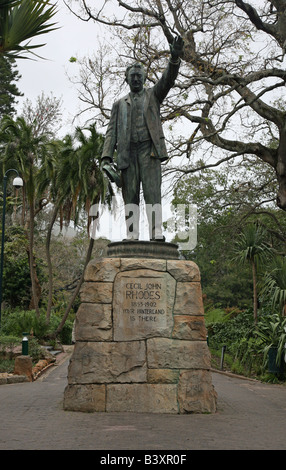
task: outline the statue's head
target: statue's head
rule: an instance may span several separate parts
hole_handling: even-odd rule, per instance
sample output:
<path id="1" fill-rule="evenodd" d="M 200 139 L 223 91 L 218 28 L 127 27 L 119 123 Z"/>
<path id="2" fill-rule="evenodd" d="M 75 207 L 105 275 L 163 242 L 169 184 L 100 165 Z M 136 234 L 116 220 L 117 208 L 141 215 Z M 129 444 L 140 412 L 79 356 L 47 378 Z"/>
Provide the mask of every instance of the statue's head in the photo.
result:
<path id="1" fill-rule="evenodd" d="M 146 78 L 146 73 L 141 63 L 135 63 L 126 68 L 125 76 L 126 82 L 129 84 L 131 91 L 136 92 L 141 91 L 145 82 Z"/>

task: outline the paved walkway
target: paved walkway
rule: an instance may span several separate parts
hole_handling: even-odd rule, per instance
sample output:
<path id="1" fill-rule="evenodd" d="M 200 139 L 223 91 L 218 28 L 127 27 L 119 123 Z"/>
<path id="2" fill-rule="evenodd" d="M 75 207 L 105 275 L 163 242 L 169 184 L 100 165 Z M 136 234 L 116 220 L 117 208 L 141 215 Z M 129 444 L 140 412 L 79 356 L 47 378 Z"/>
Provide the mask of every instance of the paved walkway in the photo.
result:
<path id="1" fill-rule="evenodd" d="M 213 415 L 170 415 L 115 413 L 94 413 L 90 414 L 64 411 L 62 407 L 64 389 L 67 383 L 67 373 L 68 360 L 50 369 L 39 379 L 32 383 L 0 385 L 0 450 L 148 450 L 154 452 L 176 450 L 180 451 L 195 450 L 286 450 L 286 386 L 265 384 L 259 382 L 230 377 L 219 373 L 213 373 L 213 382 L 218 394 L 218 412 Z"/>

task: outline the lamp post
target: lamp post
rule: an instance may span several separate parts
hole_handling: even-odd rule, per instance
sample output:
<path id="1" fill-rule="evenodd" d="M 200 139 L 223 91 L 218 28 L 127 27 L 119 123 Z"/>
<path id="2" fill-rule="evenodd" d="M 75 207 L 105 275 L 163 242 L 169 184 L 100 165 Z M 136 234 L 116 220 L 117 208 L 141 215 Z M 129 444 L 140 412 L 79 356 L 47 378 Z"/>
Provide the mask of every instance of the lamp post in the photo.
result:
<path id="1" fill-rule="evenodd" d="M 8 169 L 5 173 L 3 180 L 3 199 L 2 222 L 2 229 L 1 252 L 0 275 L 0 326 L 1 328 L 1 324 L 2 302 L 2 285 L 3 275 L 4 253 L 4 247 L 5 227 L 5 223 L 6 203 L 6 194 L 8 174 L 8 173 L 12 171 L 17 173 L 17 177 L 14 178 L 13 182 L 13 186 L 18 189 L 19 188 L 23 186 L 23 181 L 20 177 L 17 170 L 13 169 Z"/>

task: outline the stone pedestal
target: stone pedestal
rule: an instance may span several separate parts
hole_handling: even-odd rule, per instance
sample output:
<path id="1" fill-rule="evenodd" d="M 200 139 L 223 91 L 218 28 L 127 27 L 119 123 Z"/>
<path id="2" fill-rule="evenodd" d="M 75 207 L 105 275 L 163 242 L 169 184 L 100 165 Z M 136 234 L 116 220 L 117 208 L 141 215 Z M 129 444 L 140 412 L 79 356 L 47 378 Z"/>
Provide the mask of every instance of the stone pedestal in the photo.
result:
<path id="1" fill-rule="evenodd" d="M 206 333 L 199 270 L 194 262 L 176 259 L 136 258 L 114 257 L 93 260 L 88 265 L 81 293 L 81 304 L 77 313 L 75 329 L 75 345 L 68 372 L 68 384 L 64 393 L 64 409 L 73 411 L 100 412 L 196 413 L 216 412 L 216 393 L 212 385 L 210 369 L 210 356 L 206 341 Z"/>
<path id="2" fill-rule="evenodd" d="M 18 356 L 15 358 L 14 373 L 16 375 L 25 376 L 27 377 L 29 381 L 33 381 L 32 366 L 32 359 L 30 356 L 26 355 L 20 355 L 22 356 Z"/>

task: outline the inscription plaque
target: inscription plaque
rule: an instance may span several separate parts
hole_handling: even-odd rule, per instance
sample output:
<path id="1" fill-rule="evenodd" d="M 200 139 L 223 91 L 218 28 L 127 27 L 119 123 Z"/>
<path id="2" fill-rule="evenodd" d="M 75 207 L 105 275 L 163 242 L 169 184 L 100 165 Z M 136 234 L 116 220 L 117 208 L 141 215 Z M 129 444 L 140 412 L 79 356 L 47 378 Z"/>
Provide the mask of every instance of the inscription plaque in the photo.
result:
<path id="1" fill-rule="evenodd" d="M 165 273 L 157 276 L 143 277 L 136 271 L 137 276 L 130 274 L 119 275 L 115 282 L 114 303 L 113 307 L 114 323 L 114 340 L 139 339 L 156 335 L 163 336 L 170 333 L 173 325 L 172 312 L 173 297 L 170 305 L 170 284 L 173 285 L 171 276 Z"/>
<path id="2" fill-rule="evenodd" d="M 144 279 L 143 277 L 133 281 L 134 282 L 128 280 L 123 287 L 124 305 L 123 315 L 129 315 L 130 322 L 136 322 L 137 326 L 143 322 L 159 322 L 162 327 L 166 327 L 166 311 L 167 307 L 166 298 L 166 290 L 164 285 L 162 286 L 162 282 L 154 282 L 153 278 Z"/>

